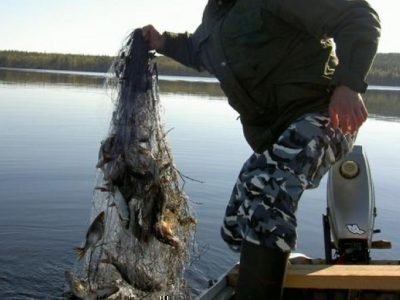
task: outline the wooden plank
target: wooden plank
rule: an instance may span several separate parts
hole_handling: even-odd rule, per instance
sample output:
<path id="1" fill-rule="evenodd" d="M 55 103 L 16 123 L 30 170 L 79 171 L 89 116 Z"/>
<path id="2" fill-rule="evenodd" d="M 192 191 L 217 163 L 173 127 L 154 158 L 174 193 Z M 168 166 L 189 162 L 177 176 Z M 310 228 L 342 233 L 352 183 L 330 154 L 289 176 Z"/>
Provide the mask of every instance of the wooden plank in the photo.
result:
<path id="1" fill-rule="evenodd" d="M 369 290 L 381 290 L 400 291 L 400 265 L 289 265 L 287 273 L 285 287 L 292 288 L 334 289 L 346 289 Z"/>
<path id="2" fill-rule="evenodd" d="M 300 264 L 288 266 L 287 274 L 285 283 L 285 287 L 290 288 L 328 289 L 344 289 L 394 291 L 400 291 L 400 266 L 397 261 L 392 265 L 388 264 L 393 262 L 386 262 L 387 264 L 383 265 L 311 265 L 313 264 L 306 265 Z M 232 287 L 236 286 L 238 278 L 239 265 L 236 264 L 227 275 L 227 284 Z"/>

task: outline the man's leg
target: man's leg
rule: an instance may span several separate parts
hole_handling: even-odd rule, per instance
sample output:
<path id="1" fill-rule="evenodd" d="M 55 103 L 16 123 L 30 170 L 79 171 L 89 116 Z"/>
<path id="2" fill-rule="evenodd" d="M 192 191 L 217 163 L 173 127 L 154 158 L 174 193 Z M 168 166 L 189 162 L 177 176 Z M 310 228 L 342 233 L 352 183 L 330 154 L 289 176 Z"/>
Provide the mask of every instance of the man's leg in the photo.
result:
<path id="1" fill-rule="evenodd" d="M 297 236 L 296 231 L 297 223 L 295 215 L 299 199 L 305 189 L 318 186 L 320 180 L 332 164 L 350 151 L 353 144 L 353 137 L 343 135 L 341 131 L 333 129 L 328 116 L 314 113 L 306 115 L 298 119 L 284 131 L 272 148 L 261 154 L 254 153 L 244 165 L 240 173 L 227 208 L 221 233 L 225 241 L 230 245 L 237 248 L 241 247 L 241 265 L 236 299 L 280 299 L 288 255 L 295 247 Z"/>
<path id="2" fill-rule="evenodd" d="M 280 249 L 266 248 L 247 241 L 243 239 L 241 250 L 239 272 L 239 276 L 236 291 L 235 300 L 251 299 L 268 300 L 276 300 L 281 299 L 283 288 L 283 283 L 285 275 L 289 252 L 282 252 Z"/>

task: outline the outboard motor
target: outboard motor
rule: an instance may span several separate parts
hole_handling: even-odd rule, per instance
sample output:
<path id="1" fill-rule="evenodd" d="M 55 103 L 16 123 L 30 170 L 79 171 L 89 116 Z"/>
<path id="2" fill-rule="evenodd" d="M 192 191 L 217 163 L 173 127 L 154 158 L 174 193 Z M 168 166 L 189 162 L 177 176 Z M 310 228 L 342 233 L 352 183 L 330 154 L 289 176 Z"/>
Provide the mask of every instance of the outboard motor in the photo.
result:
<path id="1" fill-rule="evenodd" d="M 370 260 L 369 249 L 373 247 L 372 235 L 380 231 L 374 229 L 374 221 L 376 216 L 375 199 L 374 189 L 369 166 L 367 158 L 361 146 L 356 145 L 351 153 L 336 163 L 330 170 L 328 175 L 327 194 L 327 215 L 323 216 L 326 263 L 361 264 L 367 264 Z M 380 241 L 375 243 L 377 248 L 390 248 L 390 242 Z M 332 252 L 335 248 L 335 259 L 332 258 Z"/>

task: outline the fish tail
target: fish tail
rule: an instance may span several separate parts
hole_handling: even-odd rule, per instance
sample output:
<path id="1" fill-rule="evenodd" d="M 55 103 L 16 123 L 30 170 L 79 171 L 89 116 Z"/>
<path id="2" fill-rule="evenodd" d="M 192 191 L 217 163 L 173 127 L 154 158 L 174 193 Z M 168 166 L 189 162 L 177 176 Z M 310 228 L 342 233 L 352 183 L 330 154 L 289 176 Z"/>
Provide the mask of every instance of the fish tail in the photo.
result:
<path id="1" fill-rule="evenodd" d="M 79 258 L 80 261 L 84 256 L 86 253 L 86 249 L 81 247 L 75 247 L 74 250 L 75 250 L 77 255 Z"/>
<path id="2" fill-rule="evenodd" d="M 112 264 L 112 257 L 106 249 L 104 249 L 104 253 L 106 257 L 101 259 L 100 258 L 100 263 L 108 264 Z"/>

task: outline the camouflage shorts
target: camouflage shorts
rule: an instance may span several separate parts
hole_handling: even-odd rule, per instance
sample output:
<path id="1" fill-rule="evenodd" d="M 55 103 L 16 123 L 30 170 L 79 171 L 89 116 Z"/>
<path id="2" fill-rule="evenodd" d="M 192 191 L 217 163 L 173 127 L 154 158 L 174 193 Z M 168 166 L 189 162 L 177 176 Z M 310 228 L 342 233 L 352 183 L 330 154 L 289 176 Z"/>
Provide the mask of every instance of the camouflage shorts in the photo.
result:
<path id="1" fill-rule="evenodd" d="M 286 252 L 295 248 L 297 236 L 296 229 L 297 223 L 295 214 L 297 209 L 299 199 L 305 189 L 317 187 L 322 177 L 333 163 L 349 152 L 353 146 L 354 136 L 347 134 L 343 134 L 341 130 L 332 128 L 329 117 L 324 114 L 313 113 L 305 115 L 298 119 L 285 130 L 271 148 L 263 153 L 254 153 L 245 163 L 239 175 L 227 207 L 221 232 L 223 238 L 233 250 L 239 250 L 242 239 L 269 248 L 278 248 Z"/>

